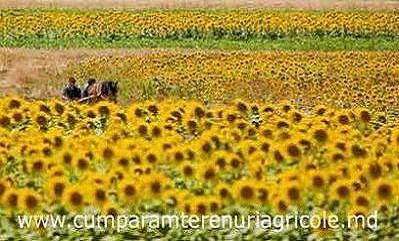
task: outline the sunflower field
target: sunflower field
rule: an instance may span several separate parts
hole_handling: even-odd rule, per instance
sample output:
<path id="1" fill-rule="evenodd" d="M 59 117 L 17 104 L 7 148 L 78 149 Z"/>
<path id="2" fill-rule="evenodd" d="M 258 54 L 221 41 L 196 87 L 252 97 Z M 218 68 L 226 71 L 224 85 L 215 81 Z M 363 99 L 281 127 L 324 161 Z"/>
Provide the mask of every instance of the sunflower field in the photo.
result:
<path id="1" fill-rule="evenodd" d="M 399 10 L 380 11 L 234 10 L 184 9 L 175 10 L 91 9 L 0 9 L 0 119 L 0 240 L 313 240 L 399 240 Z M 153 229 L 148 226 L 126 230 L 61 227 L 52 230 L 32 222 L 22 229 L 19 220 L 22 215 L 60 215 L 70 222 L 78 215 L 107 216 L 114 217 L 131 214 L 182 215 L 227 215 L 242 217 L 260 213 L 275 217 L 281 215 L 335 214 L 342 220 L 351 215 L 369 216 L 378 213 L 378 227 L 374 229 L 359 226 L 351 227 L 345 221 L 337 228 L 293 227 L 292 222 L 279 232 L 254 226 L 247 229 L 210 228 L 192 229 L 173 227 Z M 119 81 L 118 102 L 101 101 L 87 104 L 59 99 L 60 91 L 69 77 L 75 77 L 80 88 L 89 79 Z M 328 46 L 324 50 L 309 45 L 310 51 L 298 51 L 297 46 L 326 40 L 327 45 L 345 45 L 338 48 Z M 249 49 L 249 44 L 265 45 L 269 40 L 278 45 L 265 51 Z M 153 49 L 135 48 L 127 44 L 138 40 L 154 44 Z M 179 41 L 191 41 L 193 48 L 182 48 Z M 72 50 L 64 43 L 76 41 Z M 228 45 L 233 43 L 240 48 L 231 50 Z M 219 42 L 224 48 L 212 47 Z M 209 47 L 199 49 L 195 45 Z"/>
<path id="2" fill-rule="evenodd" d="M 332 105 L 340 107 L 348 107 L 359 106 L 382 110 L 398 109 L 399 105 L 397 94 L 399 90 L 399 56 L 397 52 L 386 51 L 382 52 L 259 52 L 194 52 L 190 53 L 172 52 L 157 52 L 144 55 L 107 57 L 94 57 L 86 59 L 82 62 L 70 64 L 63 74 L 73 75 L 82 80 L 92 77 L 119 80 L 125 91 L 121 94 L 121 100 L 129 101 L 133 98 L 139 99 L 150 99 L 158 97 L 171 97 L 192 98 L 204 101 L 230 101 L 236 98 L 250 99 L 260 101 L 295 100 L 297 104 L 305 107 L 320 104 Z"/>
<path id="3" fill-rule="evenodd" d="M 0 16 L 0 29 L 3 37 L 22 38 L 29 36 L 34 36 L 52 38 L 58 38 L 75 36 L 100 37 L 111 39 L 136 37 L 153 38 L 220 38 L 225 37 L 237 39 L 264 38 L 277 38 L 285 36 L 309 35 L 320 36 L 328 35 L 335 36 L 364 37 L 383 36 L 398 37 L 399 31 L 399 15 L 396 11 L 390 12 L 327 12 L 283 11 L 198 11 L 194 10 L 190 11 L 103 11 L 43 10 L 38 11 L 26 10 L 3 10 Z"/>
<path id="4" fill-rule="evenodd" d="M 167 100 L 160 102 L 148 101 L 123 107 L 106 102 L 91 106 L 63 103 L 56 100 L 31 102 L 14 97 L 1 99 L 2 115 L 0 119 L 1 156 L 0 181 L 1 209 L 5 216 L 21 213 L 64 213 L 89 212 L 111 214 L 154 211 L 162 213 L 172 212 L 204 215 L 211 213 L 246 213 L 261 210 L 275 214 L 288 213 L 294 210 L 301 213 L 319 210 L 326 210 L 344 215 L 352 213 L 365 215 L 374 210 L 379 210 L 386 218 L 381 225 L 391 225 L 395 217 L 398 192 L 398 165 L 399 128 L 395 125 L 397 118 L 374 112 L 364 108 L 356 108 L 343 110 L 318 106 L 304 113 L 288 103 L 272 104 L 247 102 L 239 100 L 223 105 L 208 106 L 195 101 Z M 303 233 L 287 232 L 297 238 L 314 232 L 318 235 L 332 234 L 327 230 L 303 230 Z M 119 235 L 145 237 L 150 234 L 138 231 Z M 184 238 L 184 232 L 166 232 L 170 237 Z M 347 230 L 334 230 L 333 235 L 351 236 Z M 265 233 L 253 233 L 250 235 L 273 235 Z M 1 221 L 12 227 L 12 222 Z M 156 238 L 160 233 L 150 233 Z"/>

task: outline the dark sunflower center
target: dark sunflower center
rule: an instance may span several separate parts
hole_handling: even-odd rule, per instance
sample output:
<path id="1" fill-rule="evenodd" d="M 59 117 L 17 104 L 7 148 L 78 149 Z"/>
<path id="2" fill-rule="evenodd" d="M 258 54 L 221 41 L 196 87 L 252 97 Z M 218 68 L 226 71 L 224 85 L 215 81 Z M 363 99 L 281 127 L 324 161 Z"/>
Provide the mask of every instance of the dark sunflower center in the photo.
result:
<path id="1" fill-rule="evenodd" d="M 76 206 L 80 206 L 83 202 L 83 198 L 81 194 L 76 192 L 72 193 L 70 197 L 70 202 L 71 200 L 72 205 Z"/>
<path id="2" fill-rule="evenodd" d="M 245 186 L 241 188 L 240 194 L 242 198 L 247 199 L 251 199 L 253 197 L 254 193 L 252 188 L 248 186 Z"/>

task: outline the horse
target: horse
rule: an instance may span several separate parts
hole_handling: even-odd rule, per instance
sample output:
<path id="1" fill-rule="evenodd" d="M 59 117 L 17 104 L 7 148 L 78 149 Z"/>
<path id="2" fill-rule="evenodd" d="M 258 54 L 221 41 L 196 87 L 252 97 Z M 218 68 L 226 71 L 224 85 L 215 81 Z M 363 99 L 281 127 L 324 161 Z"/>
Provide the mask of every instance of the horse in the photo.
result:
<path id="1" fill-rule="evenodd" d="M 118 92 L 118 82 L 116 81 L 102 81 L 104 82 L 95 83 L 89 86 L 88 89 L 88 96 L 83 98 L 78 101 L 82 103 L 87 102 L 97 102 L 101 100 L 109 100 L 115 102 L 117 102 Z"/>

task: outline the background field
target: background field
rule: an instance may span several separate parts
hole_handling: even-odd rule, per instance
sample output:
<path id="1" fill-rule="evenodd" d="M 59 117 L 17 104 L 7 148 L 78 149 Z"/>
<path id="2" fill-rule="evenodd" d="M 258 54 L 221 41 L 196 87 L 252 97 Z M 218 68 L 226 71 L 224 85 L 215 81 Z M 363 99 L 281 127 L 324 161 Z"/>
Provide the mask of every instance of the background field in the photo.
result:
<path id="1" fill-rule="evenodd" d="M 382 86 L 388 90 L 372 90 L 377 92 L 372 98 L 381 99 L 378 105 L 388 106 L 389 100 L 383 96 L 396 88 L 397 68 L 395 63 L 399 57 L 394 53 L 399 50 L 399 16 L 393 11 L 348 11 L 338 12 L 296 11 L 274 11 L 270 10 L 250 12 L 233 10 L 224 11 L 196 10 L 154 11 L 66 10 L 55 9 L 49 10 L 16 9 L 2 11 L 0 25 L 3 47 L 0 53 L 0 79 L 4 86 L 2 94 L 18 93 L 32 99 L 56 97 L 68 76 L 76 76 L 81 84 L 90 76 L 100 80 L 113 79 L 121 82 L 121 101 L 126 104 L 130 101 L 172 96 L 192 98 L 209 101 L 226 101 L 239 97 L 253 100 L 280 99 L 302 102 L 305 95 L 306 103 L 313 105 L 318 101 L 346 106 L 352 101 L 362 106 L 370 107 L 367 93 L 371 87 Z M 262 54 L 272 56 L 280 61 L 267 60 L 261 64 L 255 60 Z M 328 84 L 331 88 L 326 94 L 331 99 L 315 98 Z M 336 89 L 339 83 L 349 79 L 354 82 L 342 88 Z M 351 94 L 348 98 L 335 95 L 337 90 Z M 314 87 L 300 84 L 309 79 L 316 83 Z M 217 85 L 227 86 L 225 92 L 215 89 Z M 232 79 L 240 88 L 229 88 Z M 199 68 L 186 67 L 186 62 Z M 266 68 L 268 64 L 279 71 Z M 284 89 L 288 91 L 283 95 L 278 94 Z M 297 88 L 290 88 L 291 84 L 301 86 Z M 390 107 L 397 107 L 394 99 Z M 285 57 L 288 64 L 282 68 Z M 234 73 L 229 70 L 235 68 L 234 63 L 237 69 Z M 362 66 L 370 66 L 365 71 Z M 239 61 L 240 56 L 246 60 Z M 215 62 L 207 62 L 211 58 Z M 153 65 L 152 69 L 145 68 Z M 225 56 L 239 56 L 231 58 Z"/>
<path id="2" fill-rule="evenodd" d="M 8 1 L 4 0 L 0 2 L 0 7 L 26 8 L 27 7 L 52 7 L 56 8 L 60 7 L 77 8 L 133 8 L 137 9 L 144 8 L 214 8 L 246 8 L 250 9 L 257 8 L 281 8 L 308 9 L 351 9 L 355 8 L 370 9 L 390 9 L 399 7 L 399 3 L 396 1 L 372 0 L 351 0 L 347 1 L 341 0 L 311 0 L 307 1 L 303 0 L 295 1 L 297 0 L 195 0 L 191 1 L 187 0 L 155 0 L 151 1 L 141 0 L 134 0 L 130 1 L 126 0 L 90 0 L 82 2 L 83 1 L 63 0 L 32 0 L 18 1 L 14 0 Z"/>
<path id="3" fill-rule="evenodd" d="M 169 98 L 189 98 L 209 102 L 230 101 L 236 98 L 241 98 L 259 101 L 293 101 L 300 106 L 314 106 L 318 104 L 325 104 L 343 107 L 358 106 L 380 109 L 396 109 L 399 103 L 395 95 L 399 88 L 397 81 L 399 78 L 398 53 L 389 51 L 381 52 L 359 52 L 349 51 L 333 52 L 313 51 L 309 52 L 233 51 L 202 51 L 186 49 L 142 49 L 138 50 L 128 49 L 111 49 L 100 51 L 87 49 L 55 50 L 36 50 L 10 49 L 0 52 L 2 71 L 3 93 L 13 93 L 39 99 L 54 97 L 58 96 L 64 82 L 69 76 L 75 76 L 82 86 L 87 78 L 93 77 L 100 80 L 112 79 L 120 82 L 121 90 L 120 97 L 121 103 L 127 103 L 131 101 Z"/>

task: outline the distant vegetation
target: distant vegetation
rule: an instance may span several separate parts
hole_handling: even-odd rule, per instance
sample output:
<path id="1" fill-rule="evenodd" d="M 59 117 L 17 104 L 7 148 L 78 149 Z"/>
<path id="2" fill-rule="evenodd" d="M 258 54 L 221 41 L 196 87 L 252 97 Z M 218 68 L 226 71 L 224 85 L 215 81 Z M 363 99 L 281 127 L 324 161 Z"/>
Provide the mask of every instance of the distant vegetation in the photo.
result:
<path id="1" fill-rule="evenodd" d="M 398 49 L 399 29 L 399 18 L 397 12 L 375 12 L 357 11 L 339 12 L 335 11 L 317 12 L 295 11 L 239 11 L 235 10 L 221 11 L 192 10 L 188 11 L 125 11 L 95 10 L 2 10 L 0 16 L 0 35 L 3 47 L 59 48 L 68 47 L 93 47 L 97 48 L 112 47 L 136 48 L 141 47 L 188 47 L 230 49 L 250 49 L 265 50 L 282 49 L 305 50 L 391 50 Z"/>

